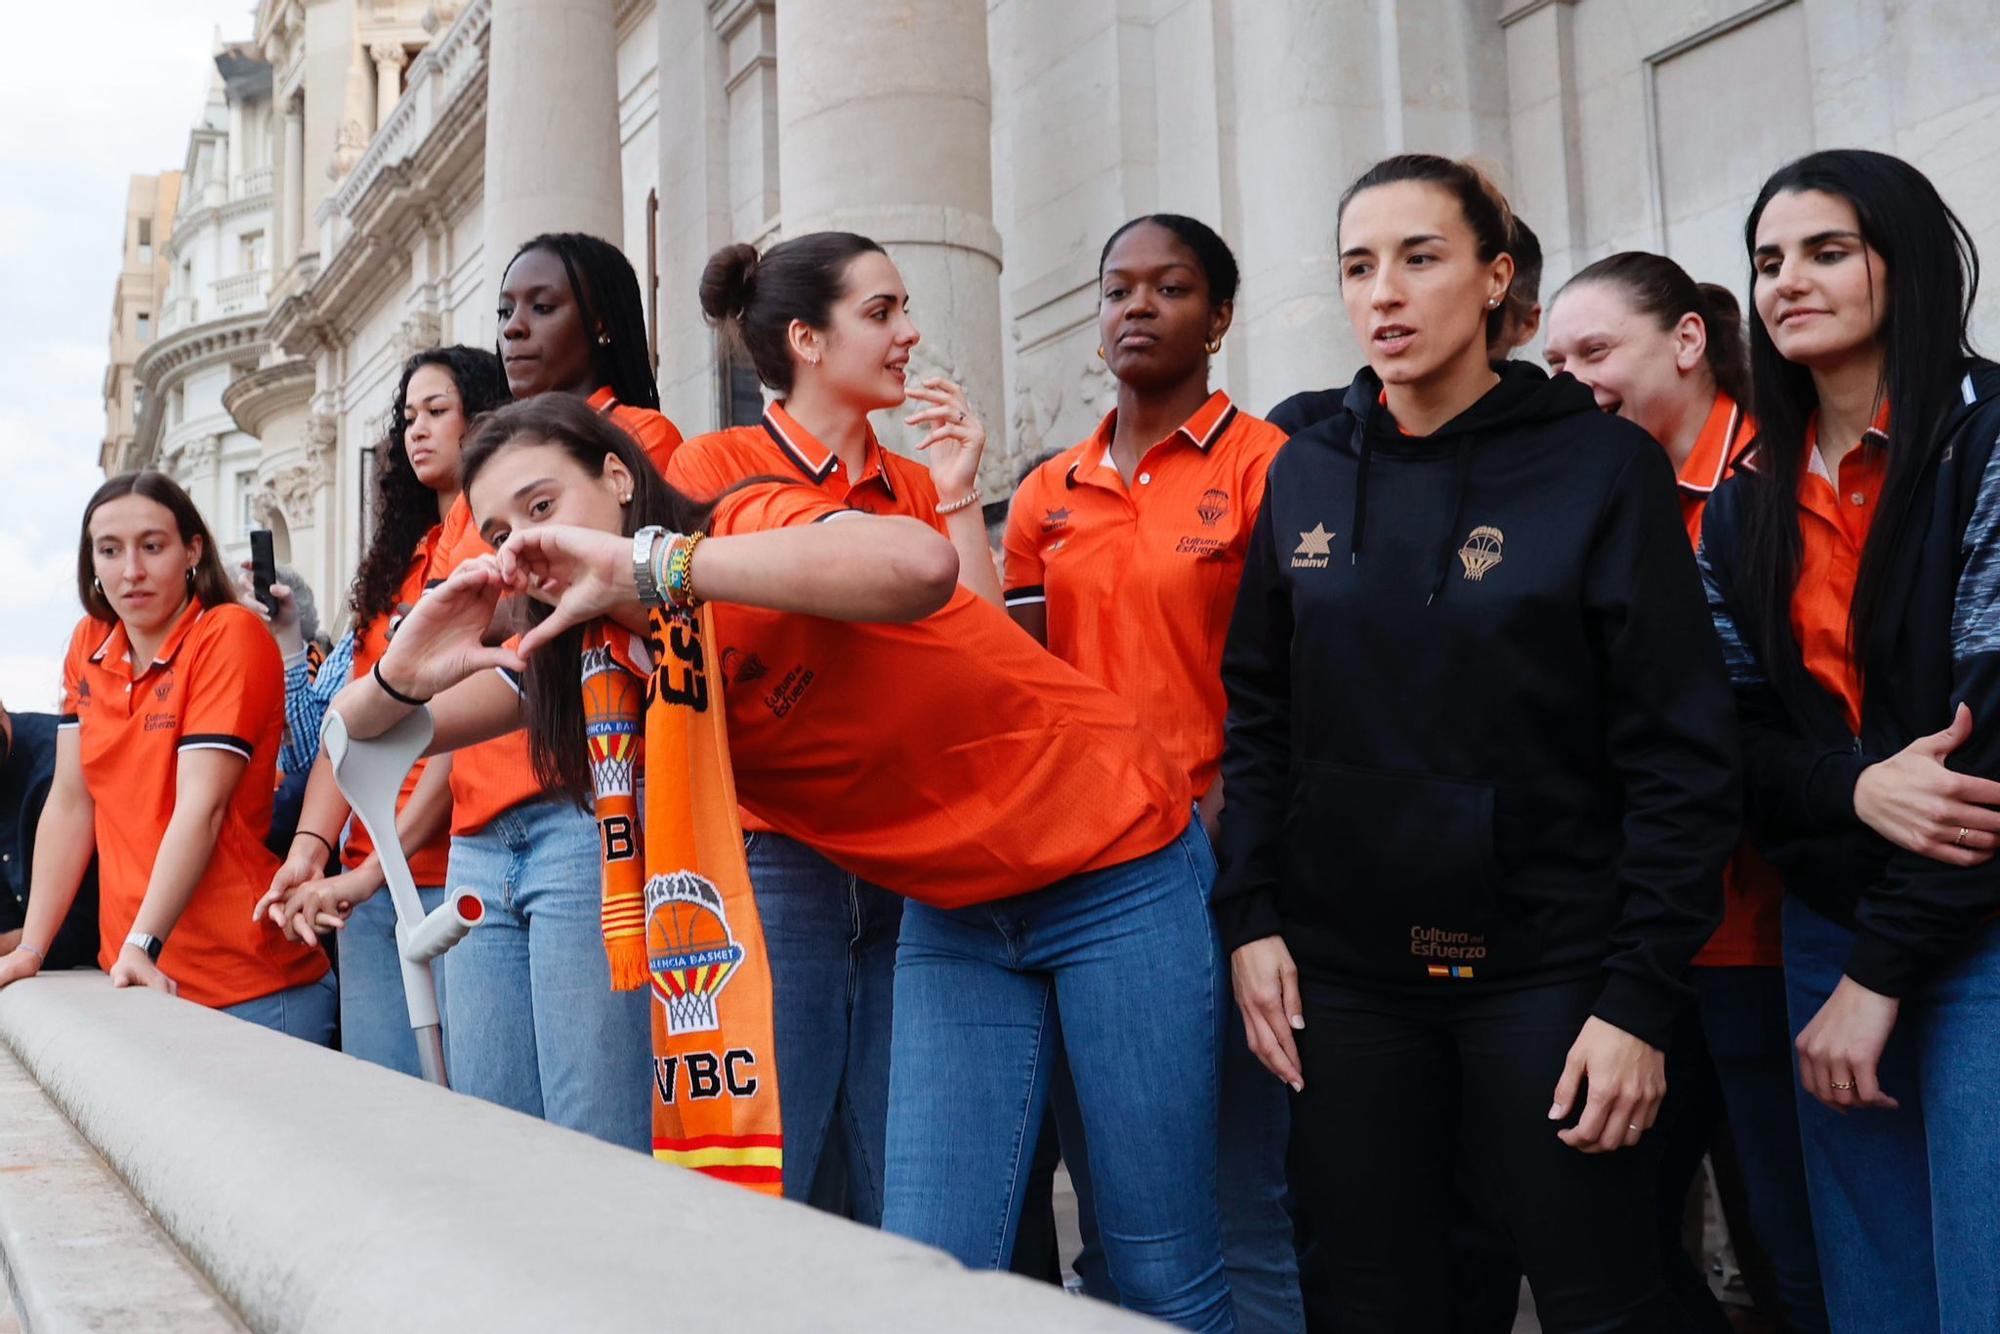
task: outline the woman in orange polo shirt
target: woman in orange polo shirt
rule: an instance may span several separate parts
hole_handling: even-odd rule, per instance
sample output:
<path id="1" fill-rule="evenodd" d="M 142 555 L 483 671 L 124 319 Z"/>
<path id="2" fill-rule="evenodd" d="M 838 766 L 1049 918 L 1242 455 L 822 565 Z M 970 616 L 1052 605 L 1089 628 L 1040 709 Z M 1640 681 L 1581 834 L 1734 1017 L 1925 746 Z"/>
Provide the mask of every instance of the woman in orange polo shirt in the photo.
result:
<path id="1" fill-rule="evenodd" d="M 1746 839 L 1726 872 L 1724 923 L 1693 961 L 1697 1015 L 1684 1022 L 1669 1053 L 1660 1216 L 1663 1258 L 1681 1304 L 1715 1323 L 1723 1319 L 1704 1277 L 1686 1255 L 1681 1240 L 1685 1200 L 1720 1112 L 1727 1117 L 1756 1246 L 1769 1259 L 1773 1293 L 1788 1328 L 1802 1332 L 1827 1329 L 1794 1104 L 1779 923 L 1783 887 L 1775 872 Z M 1549 305 L 1545 353 L 1552 371 L 1569 373 L 1592 390 L 1600 407 L 1638 424 L 1661 443 L 1676 469 L 1681 508 L 1691 544 L 1698 544 L 1708 495 L 1752 452 L 1757 429 L 1747 412 L 1749 370 L 1739 303 L 1725 288 L 1696 282 L 1671 258 L 1643 252 L 1621 252 L 1592 263 L 1561 288 Z"/>
<path id="2" fill-rule="evenodd" d="M 2000 881 L 1992 862 L 2000 821 L 2000 367 L 1970 355 L 1966 334 L 1979 269 L 1969 234 L 1921 171 L 1888 154 L 1840 149 L 1811 154 L 1781 168 L 1764 184 L 1744 227 L 1753 285 L 1752 384 L 1760 422 L 1756 459 L 1717 489 L 1705 512 L 1701 561 L 1737 692 L 1751 833 L 1784 879 L 1783 954 L 1798 1064 L 1800 1128 L 1829 1317 L 1835 1329 L 2000 1329 L 2000 1139 L 1993 1130 L 2000 1062 Z"/>
<path id="3" fill-rule="evenodd" d="M 777 476 L 795 480 L 848 508 L 913 517 L 943 532 L 959 553 L 961 582 L 997 606 L 1000 591 L 985 538 L 977 481 L 985 434 L 957 387 L 939 378 L 908 384 L 908 367 L 920 334 L 904 310 L 894 267 L 872 242 L 845 232 L 801 236 L 762 255 L 746 244 L 723 249 L 708 264 L 700 294 L 709 320 L 749 332 L 744 342 L 765 384 L 778 395 L 758 424 L 697 437 L 673 456 L 666 479 L 685 495 L 713 498 L 747 477 Z M 746 857 L 771 956 L 777 1048 L 786 1128 L 786 1193 L 872 1225 L 881 1223 L 895 957 L 904 901 L 746 809 Z M 747 691 L 784 690 L 763 668 L 777 665 L 762 638 L 785 618 L 745 610 L 736 619 L 751 629 L 731 645 L 725 667 L 733 684 Z M 918 463 L 882 447 L 867 414 L 900 406 L 908 397 L 924 409 L 910 418 L 935 426 Z M 850 265 L 857 269 L 855 312 L 838 336 L 827 326 Z M 823 1156 L 844 1167 L 845 1196 L 814 1189 Z M 776 331 L 796 317 L 802 324 L 796 353 Z"/>
<path id="4" fill-rule="evenodd" d="M 884 1225 L 987 1269 L 1006 1265 L 1057 1042 L 1066 1051 L 1092 1147 L 1098 1209 L 1114 1279 L 1126 1304 L 1194 1329 L 1233 1329 L 1215 1202 L 1216 1077 L 1223 983 L 1204 888 L 1213 859 L 1190 819 L 1187 781 L 1122 701 L 1043 651 L 958 580 L 957 554 L 933 526 L 905 515 L 867 515 L 801 483 L 752 478 L 704 508 L 667 489 L 632 484 L 646 466 L 625 438 L 557 401 L 515 405 L 492 416 L 467 451 L 467 487 L 484 534 L 501 548 L 496 566 L 470 565 L 414 614 L 381 666 L 388 689 L 414 699 L 474 677 L 464 691 L 432 705 L 441 745 L 463 744 L 527 717 L 538 758 L 580 742 L 540 721 L 565 715 L 557 692 L 578 690 L 575 667 L 543 658 L 600 615 L 643 626 L 629 533 L 669 522 L 714 534 L 694 548 L 688 572 L 696 596 L 713 598 L 720 653 L 738 665 L 722 684 L 737 793 L 745 809 L 862 879 L 903 895 L 888 1121 Z M 475 643 L 501 579 L 563 600 L 520 645 L 530 659 L 525 706 L 481 669 L 508 656 Z M 369 733 L 397 717 L 388 692 L 366 681 L 339 702 L 351 725 Z M 838 341 L 852 336 L 844 303 L 820 330 Z M 742 679 L 753 654 L 764 670 Z M 754 607 L 785 614 L 748 620 Z"/>
<path id="5" fill-rule="evenodd" d="M 318 930 L 340 924 L 342 1049 L 353 1055 L 413 1075 L 419 1074 L 395 938 L 395 914 L 371 840 L 359 821 L 352 821 L 324 756 L 318 757 L 318 724 L 326 702 L 347 681 L 365 675 L 385 650 L 398 622 L 429 588 L 447 577 L 470 530 L 469 512 L 459 499 L 460 436 L 470 419 L 507 401 L 498 359 L 482 349 L 457 346 L 419 352 L 404 365 L 386 425 L 374 526 L 350 592 L 351 629 L 309 686 L 302 662 L 292 667 L 288 695 L 291 726 L 286 761 L 289 772 L 312 765 L 298 827 L 282 869 L 268 883 L 267 900 L 300 892 L 294 912 L 283 924 L 290 933 L 310 942 Z M 441 901 L 446 884 L 452 802 L 452 758 L 413 767 L 399 797 L 398 832 L 426 909 Z M 323 877 L 328 849 L 338 843 L 346 826 L 340 873 Z M 449 1003 L 449 965 L 439 971 L 441 996 Z"/>
<path id="6" fill-rule="evenodd" d="M 18 948 L 0 961 L 0 986 L 37 972 L 94 852 L 100 865 L 100 962 L 117 986 L 146 985 L 324 1045 L 332 1040 L 335 996 L 326 956 L 253 921 L 248 912 L 277 866 L 262 842 L 270 822 L 278 748 L 284 725 L 282 670 L 275 644 L 254 615 L 240 606 L 207 527 L 185 491 L 161 473 L 118 475 L 99 488 L 85 509 L 78 553 L 79 596 L 87 613 L 72 636 L 64 668 L 65 701 L 53 788 L 38 825 L 29 913 Z"/>
<path id="7" fill-rule="evenodd" d="M 1117 404 L 1088 438 L 1029 473 L 1014 496 L 1006 537 L 1006 605 L 1014 619 L 1068 664 L 1122 695 L 1186 773 L 1211 832 L 1225 796 L 1217 779 L 1226 709 L 1220 674 L 1222 652 L 1253 519 L 1262 503 L 1266 468 L 1286 436 L 1209 387 L 1210 365 L 1230 327 L 1239 269 L 1227 243 L 1205 224 L 1179 214 L 1135 218 L 1113 233 L 1100 255 L 1099 352 L 1118 384 Z M 1292 1223 L 1285 1200 L 1286 1089 L 1263 1069 L 1242 1039 L 1225 1043 L 1220 1158 L 1226 1259 L 1240 1327 L 1248 1331 L 1299 1330 L 1304 1324 Z M 1088 1176 L 1074 1126 L 1064 1125 L 1064 1146 L 1074 1175 Z"/>
<path id="8" fill-rule="evenodd" d="M 630 434 L 662 471 L 683 436 L 662 412 L 650 354 L 643 297 L 632 265 L 617 247 L 598 237 L 580 233 L 551 233 L 536 236 L 521 246 L 504 270 L 498 302 L 499 346 L 511 395 L 519 401 L 550 391 L 581 396 Z"/>

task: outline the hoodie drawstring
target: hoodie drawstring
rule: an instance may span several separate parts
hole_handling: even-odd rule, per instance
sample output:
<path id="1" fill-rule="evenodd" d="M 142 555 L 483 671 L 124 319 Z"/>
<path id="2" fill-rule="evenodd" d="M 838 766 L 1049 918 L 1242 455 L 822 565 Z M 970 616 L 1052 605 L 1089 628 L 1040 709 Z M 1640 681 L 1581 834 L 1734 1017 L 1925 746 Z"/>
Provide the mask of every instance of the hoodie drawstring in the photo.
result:
<path id="1" fill-rule="evenodd" d="M 1454 551 L 1453 540 L 1460 523 L 1470 467 L 1472 440 L 1470 434 L 1461 435 L 1457 448 L 1454 475 L 1451 517 L 1444 532 L 1435 566 L 1434 577 L 1425 606 L 1431 605 L 1442 590 L 1449 571 L 1450 563 Z"/>

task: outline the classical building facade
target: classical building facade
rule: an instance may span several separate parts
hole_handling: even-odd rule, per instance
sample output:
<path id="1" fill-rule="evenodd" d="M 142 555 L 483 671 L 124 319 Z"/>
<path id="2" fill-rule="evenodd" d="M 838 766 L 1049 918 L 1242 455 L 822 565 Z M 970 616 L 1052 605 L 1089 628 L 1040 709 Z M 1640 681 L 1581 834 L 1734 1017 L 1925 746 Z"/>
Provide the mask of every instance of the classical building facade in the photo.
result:
<path id="1" fill-rule="evenodd" d="M 170 263 L 165 252 L 175 215 L 181 175 L 177 170 L 153 175 L 135 175 L 130 178 L 125 209 L 121 267 L 114 286 L 107 366 L 102 387 L 106 419 L 105 435 L 100 450 L 100 466 L 109 474 L 122 468 L 133 443 L 141 395 L 133 369 L 138 358 L 158 336 L 162 302 L 167 294 Z"/>
<path id="2" fill-rule="evenodd" d="M 904 270 L 924 339 L 916 363 L 965 381 L 993 433 L 986 491 L 1001 494 L 1020 460 L 1083 437 L 1110 403 L 1113 389 L 1095 355 L 1095 268 L 1103 238 L 1134 213 L 1168 209 L 1210 219 L 1237 247 L 1245 280 L 1216 379 L 1254 411 L 1299 388 L 1342 381 L 1358 361 L 1336 293 L 1332 233 L 1338 193 L 1373 158 L 1418 149 L 1483 158 L 1545 241 L 1550 288 L 1588 260 L 1629 246 L 1661 250 L 1742 292 L 1741 219 L 1767 171 L 1814 146 L 1861 145 L 1904 154 L 1933 175 L 1991 255 L 2000 248 L 2000 34 L 1973 0 L 1662 0 L 1637 8 L 1620 0 L 261 0 L 244 58 L 264 65 L 265 90 L 208 110 L 261 141 L 229 159 L 264 175 L 269 282 L 240 345 L 204 332 L 205 365 L 224 367 L 215 500 L 268 524 L 330 606 L 359 555 L 370 468 L 402 359 L 432 342 L 492 343 L 497 272 L 521 241 L 541 230 L 589 230 L 621 242 L 647 290 L 665 410 L 691 435 L 756 410 L 755 389 L 699 317 L 694 294 L 703 260 L 718 245 L 842 226 L 882 239 Z M 245 269 L 172 272 L 168 307 Z M 191 473 L 206 455 L 144 444 L 134 448 Z M 177 332 L 205 329 L 222 311 L 203 304 Z M 1990 307 L 1977 327 L 2000 334 Z"/>

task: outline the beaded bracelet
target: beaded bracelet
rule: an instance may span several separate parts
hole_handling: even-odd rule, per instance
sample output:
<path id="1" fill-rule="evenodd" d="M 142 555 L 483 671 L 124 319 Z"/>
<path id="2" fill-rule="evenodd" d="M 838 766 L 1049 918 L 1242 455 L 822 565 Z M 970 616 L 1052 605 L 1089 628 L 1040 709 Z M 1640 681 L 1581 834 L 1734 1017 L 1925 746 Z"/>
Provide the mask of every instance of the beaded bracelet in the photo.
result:
<path id="1" fill-rule="evenodd" d="M 698 605 L 700 600 L 692 582 L 692 560 L 696 549 L 705 536 L 701 532 L 686 535 L 678 535 L 671 544 L 671 551 L 666 561 L 664 588 L 668 602 L 677 608 L 686 609 Z"/>

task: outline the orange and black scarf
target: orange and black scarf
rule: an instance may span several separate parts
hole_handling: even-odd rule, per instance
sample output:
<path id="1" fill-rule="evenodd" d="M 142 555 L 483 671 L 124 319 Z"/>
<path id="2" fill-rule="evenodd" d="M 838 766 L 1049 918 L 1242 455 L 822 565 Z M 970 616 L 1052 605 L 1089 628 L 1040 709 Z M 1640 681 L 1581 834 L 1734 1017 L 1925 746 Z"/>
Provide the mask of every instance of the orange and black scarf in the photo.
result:
<path id="1" fill-rule="evenodd" d="M 610 622 L 598 622 L 586 632 L 582 686 L 603 866 L 602 926 L 615 990 L 651 989 L 654 1063 L 653 1156 L 777 1197 L 782 1189 L 782 1136 L 773 1030 L 771 977 L 760 920 L 748 879 L 708 608 L 688 613 L 651 612 L 651 634 L 644 639 Z"/>

